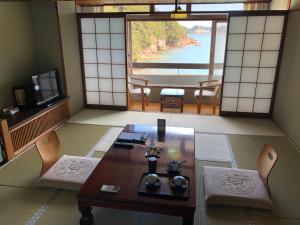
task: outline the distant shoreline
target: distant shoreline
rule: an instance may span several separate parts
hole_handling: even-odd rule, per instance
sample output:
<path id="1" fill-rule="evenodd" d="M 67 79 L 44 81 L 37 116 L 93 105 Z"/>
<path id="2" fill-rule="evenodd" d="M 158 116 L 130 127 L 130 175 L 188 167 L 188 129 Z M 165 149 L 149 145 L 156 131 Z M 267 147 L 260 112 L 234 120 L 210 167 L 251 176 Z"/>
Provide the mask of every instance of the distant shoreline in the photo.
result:
<path id="1" fill-rule="evenodd" d="M 175 49 L 178 49 L 183 48 L 187 46 L 193 45 L 194 46 L 200 46 L 203 44 L 193 38 L 189 37 L 183 41 L 181 45 L 182 46 L 169 46 L 165 49 L 154 51 L 145 50 L 141 56 L 139 60 L 152 60 L 160 58 L 160 56 L 168 51 Z M 199 33 L 193 33 L 196 34 L 201 34 Z"/>

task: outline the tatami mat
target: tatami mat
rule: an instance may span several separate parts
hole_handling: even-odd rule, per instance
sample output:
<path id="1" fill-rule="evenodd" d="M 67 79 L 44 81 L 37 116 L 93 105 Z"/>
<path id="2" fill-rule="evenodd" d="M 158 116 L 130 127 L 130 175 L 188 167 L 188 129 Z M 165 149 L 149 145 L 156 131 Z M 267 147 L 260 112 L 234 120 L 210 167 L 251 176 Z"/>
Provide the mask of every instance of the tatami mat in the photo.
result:
<path id="1" fill-rule="evenodd" d="M 272 211 L 256 210 L 252 210 L 253 215 L 257 215 L 277 218 L 296 219 L 300 219 L 300 196 L 299 192 L 300 188 L 300 162 L 299 164 L 300 154 L 286 138 L 254 136 L 230 135 L 229 139 L 238 167 L 244 169 L 257 169 L 257 158 L 264 144 L 272 144 L 278 155 L 278 160 L 271 173 L 269 179 L 269 183 L 273 201 L 275 205 L 275 209 Z"/>
<path id="2" fill-rule="evenodd" d="M 274 124 L 272 120 L 266 119 L 233 118 L 227 118 L 216 116 L 193 115 L 174 113 L 159 113 L 145 112 L 123 111 L 99 110 L 85 109 L 77 114 L 68 121 L 72 123 L 88 124 L 105 125 L 119 127 L 125 126 L 127 124 L 137 124 L 156 125 L 158 118 L 166 119 L 167 126 L 180 127 L 189 127 L 194 128 L 196 132 L 204 133 L 227 134 L 261 135 L 265 136 L 285 136 L 283 132 Z"/>
<path id="3" fill-rule="evenodd" d="M 241 225 L 246 225 L 247 217 L 245 209 L 241 208 L 227 207 L 219 207 L 211 206 L 206 208 L 204 201 L 202 177 L 200 176 L 201 172 L 201 165 L 222 166 L 229 167 L 230 163 L 201 162 L 197 160 L 197 168 L 196 172 L 197 176 L 197 208 L 195 214 L 195 225 Z M 163 224 L 182 225 L 182 219 L 178 217 L 156 214 L 122 210 L 99 208 L 101 207 L 93 207 L 94 224 L 111 225 L 161 225 Z M 49 207 L 42 217 L 38 220 L 37 225 L 45 225 L 43 224 L 52 225 L 70 225 L 77 224 L 80 218 L 80 214 L 77 207 L 76 193 L 72 192 L 63 191 L 59 195 L 49 206 Z"/>
<path id="4" fill-rule="evenodd" d="M 263 217 L 255 216 L 254 218 L 253 216 L 253 221 L 254 225 L 300 225 L 300 220 L 286 219 L 279 218 L 275 218 Z"/>
<path id="5" fill-rule="evenodd" d="M 211 161 L 224 162 L 232 162 L 230 146 L 226 135 L 222 135 L 204 134 L 196 133 L 195 136 L 195 155 L 196 159 L 201 160 Z"/>
<path id="6" fill-rule="evenodd" d="M 53 190 L 41 189 L 30 189 L 10 187 L 0 186 L 0 225 L 24 225 L 39 208 L 43 204 L 47 201 L 53 192 Z"/>
<path id="7" fill-rule="evenodd" d="M 42 165 L 40 157 L 35 147 L 33 146 L 21 155 L 6 165 L 0 168 L 0 185 L 8 186 L 25 187 L 30 187 L 34 186 L 35 182 L 39 176 Z M 85 156 L 93 147 L 101 137 L 105 134 L 109 127 L 103 126 L 90 125 L 72 124 L 66 124 L 57 130 L 57 131 L 61 144 L 61 154 L 64 154 L 80 156 Z"/>
<path id="8" fill-rule="evenodd" d="M 123 129 L 124 128 L 116 127 L 111 127 L 105 134 L 98 142 L 93 148 L 96 152 L 97 151 L 107 152 L 111 146 L 118 137 L 122 131 Z"/>
<path id="9" fill-rule="evenodd" d="M 77 193 L 64 191 L 59 194 L 59 195 L 49 206 L 49 207 L 42 217 L 38 220 L 37 225 L 70 225 L 79 224 L 79 220 L 81 215 L 78 209 L 76 194 Z M 135 224 L 135 217 L 136 213 L 131 211 L 118 210 L 99 208 L 93 208 L 94 224 L 109 225 L 131 225 Z"/>
<path id="10" fill-rule="evenodd" d="M 60 128 L 57 132 L 60 139 L 61 144 L 62 148 L 62 154 L 74 155 L 79 156 L 85 156 L 96 144 L 105 134 L 109 130 L 108 126 L 87 125 L 83 124 L 75 124 L 67 123 L 66 125 Z"/>
<path id="11" fill-rule="evenodd" d="M 300 197 L 298 193 L 300 189 L 300 163 L 300 154 L 289 142 L 286 137 L 278 137 L 239 135 L 229 135 L 228 139 L 234 156 L 239 168 L 256 169 L 256 158 L 263 145 L 267 143 L 272 144 L 278 153 L 279 159 L 270 177 L 270 184 L 273 198 L 277 208 L 272 212 L 260 210 L 251 210 L 237 207 L 217 206 L 206 206 L 204 201 L 202 167 L 204 165 L 214 166 L 231 167 L 231 163 L 212 162 L 196 160 L 197 207 L 196 209 L 194 225 L 299 225 L 300 215 Z M 53 190 L 36 188 L 31 185 L 39 175 L 41 164 L 36 148 L 32 148 L 0 170 L 0 202 L 10 203 L 0 205 L 0 224 L 11 224 L 24 225 L 35 213 L 53 194 Z M 110 128 L 106 126 L 86 125 L 74 123 L 69 123 L 57 130 L 61 141 L 63 154 L 78 155 L 86 155 Z M 178 225 L 183 221 L 178 217 L 111 209 L 94 208 L 93 212 L 95 220 L 94 224 L 111 225 L 156 225 L 167 224 Z M 46 211 L 39 219 L 36 224 L 45 225 L 69 225 L 78 224 L 80 216 L 77 206 L 76 192 L 62 191 L 49 205 Z M 92 152 L 92 157 L 103 157 L 105 152 Z M 249 211 L 252 216 L 253 224 L 249 223 Z M 19 186 L 28 188 L 17 188 Z"/>

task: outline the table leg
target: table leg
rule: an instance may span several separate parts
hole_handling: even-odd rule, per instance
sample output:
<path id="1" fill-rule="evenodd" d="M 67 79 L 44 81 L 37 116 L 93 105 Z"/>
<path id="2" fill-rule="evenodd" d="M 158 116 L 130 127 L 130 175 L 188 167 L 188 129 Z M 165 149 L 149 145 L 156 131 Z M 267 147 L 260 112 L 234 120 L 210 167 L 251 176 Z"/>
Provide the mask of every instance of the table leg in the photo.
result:
<path id="1" fill-rule="evenodd" d="M 163 109 L 163 96 L 161 96 L 160 105 L 160 110 L 162 113 Z"/>
<path id="2" fill-rule="evenodd" d="M 189 214 L 191 215 L 186 215 L 182 217 L 183 219 L 182 225 L 193 225 L 194 223 L 194 214 Z"/>
<path id="3" fill-rule="evenodd" d="M 184 104 L 183 99 L 183 95 L 181 98 L 181 113 L 183 113 L 183 109 L 184 105 L 182 104 Z"/>
<path id="4" fill-rule="evenodd" d="M 79 203 L 79 211 L 81 212 L 80 225 L 92 225 L 93 223 L 93 216 L 91 212 L 92 208 L 92 207 L 85 204 L 83 204 Z"/>

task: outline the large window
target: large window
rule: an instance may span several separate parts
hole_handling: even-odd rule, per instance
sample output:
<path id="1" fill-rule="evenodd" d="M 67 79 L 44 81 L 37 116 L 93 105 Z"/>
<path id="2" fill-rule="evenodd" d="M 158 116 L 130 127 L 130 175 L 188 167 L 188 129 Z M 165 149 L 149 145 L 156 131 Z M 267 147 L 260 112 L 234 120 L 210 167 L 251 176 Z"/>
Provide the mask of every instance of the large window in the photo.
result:
<path id="1" fill-rule="evenodd" d="M 164 21 L 131 21 L 129 24 L 129 31 L 130 35 L 129 40 L 129 73 L 136 75 L 194 75 L 205 76 L 222 75 L 224 59 L 226 40 L 227 23 L 223 21 L 205 20 L 195 20 L 173 21 L 168 20 Z"/>

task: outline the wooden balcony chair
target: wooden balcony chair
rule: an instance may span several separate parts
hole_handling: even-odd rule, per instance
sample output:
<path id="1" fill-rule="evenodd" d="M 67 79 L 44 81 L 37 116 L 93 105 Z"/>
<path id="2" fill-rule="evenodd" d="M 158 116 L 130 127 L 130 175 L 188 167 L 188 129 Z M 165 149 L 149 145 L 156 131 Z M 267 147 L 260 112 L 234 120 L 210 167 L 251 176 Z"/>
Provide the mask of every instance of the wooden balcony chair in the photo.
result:
<path id="1" fill-rule="evenodd" d="M 64 155 L 60 158 L 60 142 L 58 137 L 55 131 L 51 131 L 51 132 L 43 136 L 36 142 L 36 146 L 40 156 L 42 160 L 42 167 L 40 177 L 37 183 L 38 186 L 51 187 L 61 189 L 73 190 L 78 191 L 82 185 L 86 180 L 100 161 L 101 159 L 97 158 L 93 158 L 83 157 Z"/>
<path id="2" fill-rule="evenodd" d="M 265 144 L 257 159 L 258 171 L 254 170 L 249 170 L 204 166 L 204 179 L 205 199 L 207 204 L 228 205 L 265 209 L 273 209 L 273 204 L 271 198 L 271 194 L 268 180 L 270 173 L 276 162 L 278 157 L 276 152 L 272 146 L 268 144 Z"/>
<path id="3" fill-rule="evenodd" d="M 220 81 L 216 80 L 212 80 L 208 81 L 203 81 L 199 82 L 199 90 L 194 91 L 194 95 L 197 99 L 197 113 L 199 114 L 201 111 L 202 98 L 204 97 L 208 97 L 212 98 L 212 105 L 213 113 L 214 115 L 216 113 L 216 109 L 217 101 L 220 95 L 221 91 L 221 85 Z"/>
<path id="4" fill-rule="evenodd" d="M 136 96 L 141 98 L 142 110 L 143 111 L 145 111 L 145 105 L 147 105 L 148 107 L 149 101 L 149 96 L 151 92 L 151 88 L 147 88 L 148 84 L 148 80 L 143 79 L 139 78 L 132 77 L 128 77 L 128 91 L 130 103 L 133 105 L 134 103 L 134 97 Z"/>

